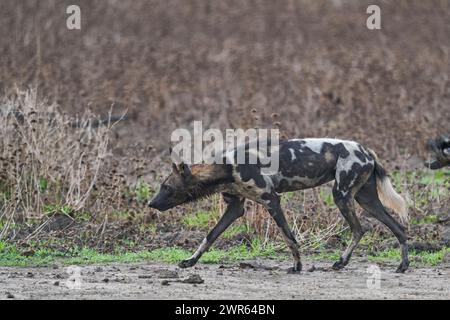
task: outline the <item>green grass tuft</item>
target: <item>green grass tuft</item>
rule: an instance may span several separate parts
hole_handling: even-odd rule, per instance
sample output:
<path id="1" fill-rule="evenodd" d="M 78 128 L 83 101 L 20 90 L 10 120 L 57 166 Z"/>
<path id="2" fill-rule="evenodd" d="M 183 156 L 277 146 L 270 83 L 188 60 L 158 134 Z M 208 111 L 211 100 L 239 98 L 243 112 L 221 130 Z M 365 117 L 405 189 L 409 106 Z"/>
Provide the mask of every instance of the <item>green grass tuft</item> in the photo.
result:
<path id="1" fill-rule="evenodd" d="M 249 227 L 245 224 L 235 224 L 237 225 L 233 225 L 223 232 L 222 237 L 226 239 L 230 239 L 237 235 L 237 234 L 245 232 L 249 232 L 251 231 Z"/>
<path id="2" fill-rule="evenodd" d="M 409 255 L 411 262 L 411 266 L 423 266 L 421 265 L 435 266 L 443 262 L 445 255 L 450 251 L 450 247 L 445 247 L 440 250 L 435 252 L 419 252 L 411 251 Z M 398 249 L 389 249 L 377 253 L 377 255 L 368 257 L 369 260 L 375 262 L 386 262 L 396 260 L 400 261 L 401 257 L 400 250 Z"/>
<path id="3" fill-rule="evenodd" d="M 213 211 L 200 211 L 196 213 L 188 215 L 184 217 L 183 216 L 182 222 L 186 227 L 204 228 L 204 229 L 208 228 L 210 223 L 217 220 L 218 216 L 217 212 Z"/>
<path id="4" fill-rule="evenodd" d="M 0 241 L 0 266 L 6 266 L 10 267 L 17 266 L 21 267 L 40 266 L 46 266 L 58 263 L 69 265 L 104 264 L 113 263 L 133 263 L 145 261 L 157 261 L 174 264 L 188 258 L 193 253 L 185 249 L 176 247 L 162 248 L 149 251 L 147 250 L 132 252 L 118 249 L 114 254 L 105 254 L 89 248 L 75 248 L 69 252 L 62 252 L 45 248 L 37 243 L 36 247 L 42 247 L 29 256 L 24 256 L 17 247 L 4 241 Z M 256 237 L 249 245 L 242 244 L 226 250 L 212 248 L 201 257 L 200 262 L 205 263 L 230 263 L 242 260 L 252 259 L 260 257 L 281 260 L 290 259 L 290 254 L 286 251 L 281 252 L 272 241 L 266 243 Z M 413 266 L 435 266 L 443 262 L 445 255 L 450 252 L 450 247 L 446 247 L 436 252 L 411 252 L 410 256 Z M 380 262 L 399 261 L 401 257 L 399 249 L 388 249 L 367 257 L 369 261 Z M 325 251 L 307 256 L 310 260 L 337 261 L 341 255 L 341 250 Z"/>

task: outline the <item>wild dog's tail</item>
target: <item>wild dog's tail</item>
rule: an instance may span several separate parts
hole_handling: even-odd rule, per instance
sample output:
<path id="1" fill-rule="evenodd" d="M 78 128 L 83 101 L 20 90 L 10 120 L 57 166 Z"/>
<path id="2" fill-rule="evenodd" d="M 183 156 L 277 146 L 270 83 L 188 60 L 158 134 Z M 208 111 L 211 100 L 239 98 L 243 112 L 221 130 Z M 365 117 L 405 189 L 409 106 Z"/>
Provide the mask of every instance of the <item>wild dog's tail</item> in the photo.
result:
<path id="1" fill-rule="evenodd" d="M 375 161 L 375 173 L 377 186 L 377 190 L 379 198 L 382 204 L 386 207 L 392 210 L 398 214 L 402 222 L 408 222 L 408 217 L 407 206 L 406 202 L 401 195 L 400 195 L 395 191 L 389 178 L 386 169 L 381 165 L 377 156 L 373 150 L 367 149 Z"/>

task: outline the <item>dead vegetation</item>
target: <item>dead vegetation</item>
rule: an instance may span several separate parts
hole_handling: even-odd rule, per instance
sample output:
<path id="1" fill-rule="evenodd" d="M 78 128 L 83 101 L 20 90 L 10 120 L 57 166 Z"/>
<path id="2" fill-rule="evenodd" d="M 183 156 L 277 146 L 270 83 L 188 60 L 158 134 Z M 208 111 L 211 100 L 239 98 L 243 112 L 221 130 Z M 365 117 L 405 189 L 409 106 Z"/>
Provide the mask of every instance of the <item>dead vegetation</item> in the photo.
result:
<path id="1" fill-rule="evenodd" d="M 0 191 L 2 212 L 0 218 L 5 222 L 2 234 L 7 230 L 12 223 L 22 223 L 36 220 L 41 221 L 46 215 L 64 212 L 69 215 L 73 211 L 80 211 L 97 205 L 93 200 L 92 194 L 99 180 L 99 175 L 105 174 L 101 169 L 108 156 L 109 132 L 114 123 L 102 128 L 93 129 L 89 124 L 89 118 L 85 116 L 81 131 L 70 125 L 74 120 L 61 112 L 56 105 L 37 100 L 36 91 L 17 92 L 15 99 L 8 99 L 1 102 L 2 115 L 0 119 L 1 136 L 0 149 L 1 164 L 0 175 L 1 186 Z"/>
<path id="2" fill-rule="evenodd" d="M 65 1 L 30 0 L 26 1 L 3 0 L 0 12 L 0 89 L 2 110 L 20 109 L 27 117 L 22 125 L 12 116 L 1 116 L 1 237 L 11 240 L 53 236 L 44 226 L 52 223 L 54 215 L 68 215 L 77 225 L 71 230 L 58 231 L 61 237 L 71 234 L 77 243 L 111 249 L 118 239 L 131 239 L 144 245 L 175 242 L 183 246 L 191 228 L 181 223 L 184 217 L 198 211 L 212 212 L 211 225 L 220 212 L 221 200 L 203 201 L 160 215 L 144 206 L 146 199 L 169 169 L 168 149 L 171 130 L 180 127 L 189 128 L 193 120 L 202 120 L 205 127 L 225 128 L 278 127 L 286 137 L 328 136 L 357 140 L 375 150 L 391 172 L 396 172 L 395 186 L 411 199 L 411 216 L 418 221 L 448 212 L 449 198 L 445 175 L 434 178 L 410 171 L 421 167 L 426 154 L 426 140 L 447 130 L 450 119 L 450 55 L 449 4 L 445 1 L 381 1 L 383 27 L 379 32 L 365 29 L 367 1 L 201 1 L 197 0 Z M 309 248 L 339 239 L 344 225 L 324 188 L 285 196 L 286 211 L 300 242 Z M 241 223 L 248 227 L 232 238 L 238 242 L 256 235 L 266 240 L 277 236 L 276 228 L 259 206 L 248 203 L 248 213 Z M 116 114 L 127 111 L 129 118 L 126 122 L 90 130 L 88 121 L 98 114 L 107 115 L 112 107 Z M 82 11 L 82 30 L 70 32 L 65 26 L 65 6 L 78 3 Z M 75 119 L 85 121 L 88 128 L 77 130 L 69 125 Z M 18 223 L 27 225 L 26 232 L 17 230 Z"/>

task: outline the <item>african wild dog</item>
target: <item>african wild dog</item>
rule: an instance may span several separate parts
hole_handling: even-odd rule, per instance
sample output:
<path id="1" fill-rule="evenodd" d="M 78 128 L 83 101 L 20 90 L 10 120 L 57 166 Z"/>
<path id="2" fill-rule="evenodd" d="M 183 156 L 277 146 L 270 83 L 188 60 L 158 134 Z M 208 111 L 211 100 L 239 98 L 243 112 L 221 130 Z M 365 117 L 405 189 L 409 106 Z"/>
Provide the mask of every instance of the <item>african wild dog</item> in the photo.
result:
<path id="1" fill-rule="evenodd" d="M 192 267 L 217 238 L 231 223 L 244 214 L 244 200 L 250 199 L 261 204 L 267 209 L 279 228 L 286 243 L 294 256 L 294 265 L 288 272 L 300 272 L 302 267 L 296 240 L 288 225 L 280 205 L 280 193 L 316 187 L 335 179 L 333 190 L 334 201 L 352 230 L 352 241 L 337 262 L 333 264 L 333 269 L 342 269 L 349 261 L 351 255 L 364 233 L 355 211 L 354 199 L 371 215 L 386 225 L 396 235 L 401 247 L 402 261 L 396 272 L 404 272 L 409 267 L 407 238 L 404 228 L 388 212 L 385 207 L 390 208 L 403 219 L 407 218 L 406 204 L 400 195 L 395 192 L 385 171 L 372 151 L 355 142 L 335 139 L 314 139 L 297 139 L 280 141 L 278 149 L 279 163 L 278 172 L 272 175 L 262 175 L 260 164 L 230 164 L 224 160 L 223 164 L 199 164 L 190 166 L 184 163 L 177 165 L 173 163 L 173 171 L 163 182 L 158 193 L 150 202 L 148 206 L 164 211 L 181 204 L 199 199 L 212 194 L 221 192 L 228 206 L 220 220 L 206 237 L 196 252 L 188 259 L 178 265 L 183 268 Z M 224 157 L 236 157 L 236 149 L 224 153 Z M 246 146 L 246 156 L 251 150 Z"/>
<path id="2" fill-rule="evenodd" d="M 432 153 L 434 157 L 434 160 L 425 162 L 425 166 L 430 168 L 430 169 L 434 170 L 442 168 L 446 166 L 450 166 L 450 136 L 441 135 L 441 136 L 435 139 L 430 139 L 427 144 L 428 148 Z"/>

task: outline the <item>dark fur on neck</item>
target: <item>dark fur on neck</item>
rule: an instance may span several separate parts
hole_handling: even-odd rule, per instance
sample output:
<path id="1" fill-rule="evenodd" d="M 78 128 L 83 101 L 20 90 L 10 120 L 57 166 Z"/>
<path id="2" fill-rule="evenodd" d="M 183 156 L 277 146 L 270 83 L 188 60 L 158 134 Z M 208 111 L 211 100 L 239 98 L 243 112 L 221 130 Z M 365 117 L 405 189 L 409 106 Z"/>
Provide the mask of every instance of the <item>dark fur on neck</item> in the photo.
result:
<path id="1" fill-rule="evenodd" d="M 197 165 L 192 165 L 191 170 L 192 175 L 188 183 L 188 188 L 189 198 L 188 202 L 198 200 L 204 198 L 221 191 L 224 185 L 231 183 L 235 180 L 232 175 L 232 166 L 228 164 L 199 164 Z"/>

